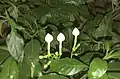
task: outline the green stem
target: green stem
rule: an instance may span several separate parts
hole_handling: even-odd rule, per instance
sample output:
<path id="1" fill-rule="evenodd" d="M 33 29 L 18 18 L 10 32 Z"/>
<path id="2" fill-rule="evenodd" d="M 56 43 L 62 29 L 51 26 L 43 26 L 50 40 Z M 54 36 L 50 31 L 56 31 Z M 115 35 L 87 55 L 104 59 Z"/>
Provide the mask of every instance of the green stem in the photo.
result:
<path id="1" fill-rule="evenodd" d="M 111 54 L 115 51 L 113 50 L 114 51 L 110 51 L 109 54 L 107 50 L 106 54 L 103 59 L 107 59 L 111 58 Z"/>
<path id="2" fill-rule="evenodd" d="M 76 49 L 77 40 L 77 36 L 75 36 L 74 43 L 71 54 L 71 59 L 73 55 L 73 53 Z"/>
<path id="3" fill-rule="evenodd" d="M 61 58 L 62 52 L 62 42 L 59 42 L 59 55 Z"/>
<path id="4" fill-rule="evenodd" d="M 77 42 L 77 36 L 75 36 L 74 43 L 72 50 L 73 51 L 75 51 L 76 46 Z"/>
<path id="5" fill-rule="evenodd" d="M 105 55 L 103 59 L 107 59 L 109 54 L 108 55 L 108 50 L 107 50 Z"/>
<path id="6" fill-rule="evenodd" d="M 31 62 L 31 78 L 35 77 L 34 76 L 35 64 L 34 66 L 33 62 Z"/>
<path id="7" fill-rule="evenodd" d="M 48 42 L 48 56 L 52 55 L 50 53 L 50 42 Z"/>

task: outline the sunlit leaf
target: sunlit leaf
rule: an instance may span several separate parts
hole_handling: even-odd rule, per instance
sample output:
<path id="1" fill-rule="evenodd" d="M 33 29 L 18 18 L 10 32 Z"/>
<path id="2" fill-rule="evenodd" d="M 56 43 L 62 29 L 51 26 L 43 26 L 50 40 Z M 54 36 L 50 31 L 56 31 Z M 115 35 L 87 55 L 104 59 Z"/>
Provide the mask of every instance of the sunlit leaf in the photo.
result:
<path id="1" fill-rule="evenodd" d="M 23 48 L 24 46 L 24 41 L 21 36 L 16 33 L 17 32 L 12 31 L 7 37 L 6 41 L 8 48 L 9 51 L 11 55 L 12 56 L 18 61 L 22 61 L 23 60 L 24 52 Z"/>
<path id="2" fill-rule="evenodd" d="M 9 57 L 2 65 L 2 72 L 0 72 L 0 78 L 3 79 L 19 79 L 19 69 L 17 64 L 15 60 L 11 57 Z"/>
<path id="3" fill-rule="evenodd" d="M 107 62 L 99 58 L 94 58 L 96 59 L 93 59 L 90 65 L 90 67 L 88 73 L 88 77 L 91 79 L 98 79 L 102 77 L 106 72 L 108 68 Z"/>
<path id="4" fill-rule="evenodd" d="M 75 59 L 66 58 L 62 58 L 64 59 L 54 60 L 52 61 L 50 65 L 50 71 L 57 72 L 60 74 L 67 75 L 73 75 L 79 72 L 85 68 L 87 68 L 87 65 L 86 65 Z"/>

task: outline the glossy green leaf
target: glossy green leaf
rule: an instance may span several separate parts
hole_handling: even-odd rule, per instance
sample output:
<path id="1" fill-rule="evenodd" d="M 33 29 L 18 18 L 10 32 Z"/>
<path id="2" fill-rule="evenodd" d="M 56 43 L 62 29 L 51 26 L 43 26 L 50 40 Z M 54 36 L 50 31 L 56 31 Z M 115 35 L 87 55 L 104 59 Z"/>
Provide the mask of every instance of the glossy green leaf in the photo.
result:
<path id="1" fill-rule="evenodd" d="M 39 79 L 69 79 L 66 77 L 61 75 L 53 74 L 49 75 L 51 74 L 47 75 L 45 75 L 40 77 Z"/>
<path id="2" fill-rule="evenodd" d="M 99 58 L 94 58 L 96 59 L 93 59 L 90 65 L 90 67 L 88 73 L 88 77 L 91 79 L 98 79 L 102 77 L 106 72 L 108 68 L 107 62 Z"/>
<path id="3" fill-rule="evenodd" d="M 38 40 L 34 39 L 31 40 L 31 41 L 27 43 L 24 50 L 25 50 L 25 54 L 23 63 L 20 70 L 21 71 L 20 75 L 21 73 L 21 78 L 27 78 L 31 76 L 31 68 L 34 64 L 35 68 L 33 70 L 33 74 L 32 72 L 33 77 L 35 75 L 39 76 L 37 75 L 40 73 L 40 69 L 42 68 L 38 68 L 42 66 L 39 65 L 39 60 L 38 56 L 39 58 L 40 48 L 40 44 Z M 37 69 L 39 70 L 36 70 Z"/>
<path id="4" fill-rule="evenodd" d="M 57 60 L 52 60 L 50 66 L 50 71 L 54 72 L 58 72 L 59 74 L 68 75 L 73 75 L 79 72 L 85 68 L 87 68 L 87 66 L 79 61 L 75 59 L 65 58 Z"/>
<path id="5" fill-rule="evenodd" d="M 0 73 L 0 78 L 3 79 L 19 79 L 19 71 L 18 66 L 15 60 L 11 57 L 10 57 L 6 60 L 5 61 L 2 65 L 2 71 Z"/>
<path id="6" fill-rule="evenodd" d="M 116 58 L 120 59 L 120 51 L 118 51 L 113 53 L 108 57 L 111 58 Z"/>
<path id="7" fill-rule="evenodd" d="M 106 15 L 100 23 L 98 28 L 96 30 L 94 34 L 95 37 L 110 36 L 111 36 L 112 28 L 112 17 L 111 13 L 110 13 Z"/>
<path id="8" fill-rule="evenodd" d="M 40 52 L 40 46 L 41 48 L 39 41 L 35 39 L 32 39 L 31 41 L 27 43 L 24 50 L 25 50 L 25 59 L 30 65 L 32 61 L 34 64 L 38 61 Z"/>
<path id="9" fill-rule="evenodd" d="M 23 48 L 24 46 L 24 39 L 23 41 L 22 37 L 19 37 L 21 36 L 16 33 L 17 32 L 12 31 L 7 37 L 6 41 L 8 48 L 9 51 L 11 55 L 12 56 L 18 61 L 22 61 L 23 60 L 24 52 Z"/>

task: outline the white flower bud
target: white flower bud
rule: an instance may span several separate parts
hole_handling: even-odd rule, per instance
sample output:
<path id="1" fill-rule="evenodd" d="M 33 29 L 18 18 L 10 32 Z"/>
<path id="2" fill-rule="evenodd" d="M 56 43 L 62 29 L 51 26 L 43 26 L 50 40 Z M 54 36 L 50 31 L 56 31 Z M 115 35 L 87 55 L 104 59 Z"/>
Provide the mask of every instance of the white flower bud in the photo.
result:
<path id="1" fill-rule="evenodd" d="M 75 27 L 72 32 L 72 33 L 74 36 L 78 36 L 80 34 L 79 30 Z"/>
<path id="2" fill-rule="evenodd" d="M 45 37 L 45 41 L 49 43 L 53 40 L 53 36 L 51 34 L 47 33 L 47 35 Z"/>
<path id="3" fill-rule="evenodd" d="M 58 37 L 57 35 L 57 39 L 60 43 L 61 42 L 65 40 L 65 36 L 61 33 L 59 33 Z"/>

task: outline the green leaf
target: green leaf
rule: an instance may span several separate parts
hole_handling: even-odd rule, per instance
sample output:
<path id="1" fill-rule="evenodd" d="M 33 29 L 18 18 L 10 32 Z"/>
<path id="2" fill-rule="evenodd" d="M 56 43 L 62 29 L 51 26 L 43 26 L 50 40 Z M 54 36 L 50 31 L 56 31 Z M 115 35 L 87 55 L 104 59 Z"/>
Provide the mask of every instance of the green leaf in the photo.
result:
<path id="1" fill-rule="evenodd" d="M 42 6 L 35 8 L 32 12 L 32 14 L 36 16 L 36 19 L 40 19 L 40 18 L 48 13 L 50 9 L 49 8 L 47 5 L 42 5 Z"/>
<path id="2" fill-rule="evenodd" d="M 34 66 L 32 76 L 36 75 L 35 76 L 37 75 L 37 77 L 40 72 L 40 69 L 42 69 L 38 67 L 41 67 L 39 63 L 39 59 L 40 47 L 41 47 L 39 41 L 35 39 L 32 39 L 31 41 L 27 43 L 24 50 L 25 50 L 25 54 L 23 63 L 21 67 L 21 71 L 20 69 L 21 73 L 20 72 L 21 75 L 21 79 L 23 78 L 27 78 L 31 76 L 31 72 L 30 74 L 31 70 L 31 68 L 34 64 L 35 68 Z"/>
<path id="3" fill-rule="evenodd" d="M 40 77 L 39 79 L 68 79 L 68 78 L 61 75 L 53 74 L 49 75 L 51 74 L 47 75 L 45 75 Z"/>
<path id="4" fill-rule="evenodd" d="M 30 67 L 28 63 L 28 61 L 27 63 L 24 59 L 22 63 L 22 64 L 19 69 L 20 71 L 20 79 L 28 79 L 30 76 L 30 70 L 31 72 Z"/>
<path id="5" fill-rule="evenodd" d="M 8 48 L 8 49 L 11 55 L 12 56 L 18 61 L 22 61 L 23 60 L 24 52 L 23 48 L 24 46 L 24 39 L 23 41 L 22 37 L 19 36 L 16 32 L 12 31 L 7 37 L 6 41 Z"/>
<path id="6" fill-rule="evenodd" d="M 50 22 L 54 22 L 55 20 L 56 24 L 58 22 L 64 23 L 65 22 L 72 21 L 70 20 L 74 21 L 74 15 L 78 13 L 79 11 L 79 9 L 75 6 L 71 4 L 59 4 L 57 5 L 56 3 L 55 7 L 57 8 L 51 8 L 50 11 L 49 20 Z"/>
<path id="7" fill-rule="evenodd" d="M 46 31 L 45 33 L 46 30 L 41 28 L 39 31 L 38 35 L 37 33 L 39 39 L 43 44 L 44 41 L 44 37 L 45 39 Z"/>
<path id="8" fill-rule="evenodd" d="M 19 79 L 19 71 L 18 66 L 15 60 L 11 57 L 9 57 L 2 65 L 2 67 L 3 65 L 2 70 L 0 74 L 0 78 L 3 79 Z"/>
<path id="9" fill-rule="evenodd" d="M 52 4 L 51 5 L 55 3 L 57 4 L 61 4 L 59 3 L 64 4 L 73 4 L 77 6 L 79 6 L 81 4 L 85 4 L 85 0 L 50 0 L 48 1 Z"/>
<path id="10" fill-rule="evenodd" d="M 77 6 L 79 6 L 81 4 L 85 4 L 85 0 L 60 0 L 65 2 L 63 3 L 69 4 L 73 4 Z"/>
<path id="11" fill-rule="evenodd" d="M 18 17 L 18 11 L 19 13 L 18 9 L 13 3 L 9 2 L 7 3 L 11 4 L 12 7 L 9 7 L 8 12 L 9 10 L 10 16 L 12 16 L 16 21 Z"/>
<path id="12" fill-rule="evenodd" d="M 110 72 L 108 73 L 109 79 L 120 79 L 120 72 Z"/>
<path id="13" fill-rule="evenodd" d="M 38 62 L 35 66 L 34 76 L 40 76 L 42 74 L 41 69 L 42 69 L 40 63 Z"/>
<path id="14" fill-rule="evenodd" d="M 92 35 L 92 34 L 94 31 L 96 27 L 97 26 L 98 26 L 101 21 L 103 17 L 102 15 L 98 14 L 97 14 L 95 18 L 94 19 L 94 20 L 87 21 L 87 22 L 84 27 L 83 30 L 85 32 L 90 35 Z M 84 12 L 83 13 L 84 15 Z"/>
<path id="15" fill-rule="evenodd" d="M 108 70 L 115 71 L 120 71 L 120 62 L 118 61 L 111 60 L 108 65 Z"/>
<path id="16" fill-rule="evenodd" d="M 68 50 L 70 50 L 67 52 L 71 51 L 72 46 L 73 42 L 72 43 L 73 39 L 72 30 L 71 28 L 67 28 L 63 30 L 63 34 L 67 37 L 65 37 L 67 40 L 66 39 L 63 45 L 65 45 L 63 47 Z M 63 52 L 66 52 L 64 50 L 63 48 Z"/>
<path id="17" fill-rule="evenodd" d="M 41 48 L 39 41 L 35 39 L 32 39 L 31 41 L 27 43 L 24 50 L 25 50 L 25 59 L 31 66 L 31 62 L 33 62 L 35 64 L 37 62 L 38 62 L 40 51 L 40 46 Z"/>
<path id="18" fill-rule="evenodd" d="M 109 79 L 107 74 L 105 73 L 102 77 L 98 78 L 101 79 Z"/>
<path id="19" fill-rule="evenodd" d="M 106 15 L 105 16 L 99 25 L 99 26 L 96 30 L 94 34 L 95 37 L 100 37 L 107 36 L 111 36 L 112 28 L 112 14 L 110 13 Z"/>
<path id="20" fill-rule="evenodd" d="M 98 79 L 102 77 L 106 72 L 108 68 L 107 62 L 99 58 L 95 58 L 95 60 L 94 58 L 90 65 L 90 67 L 88 73 L 88 77 L 91 79 Z"/>
<path id="21" fill-rule="evenodd" d="M 116 58 L 120 59 L 120 51 L 118 51 L 113 53 L 108 57 L 111 58 Z"/>
<path id="22" fill-rule="evenodd" d="M 87 66 L 79 61 L 75 59 L 65 58 L 57 60 L 52 60 L 50 66 L 50 71 L 57 72 L 60 74 L 67 75 L 73 75 L 79 72 L 85 68 L 87 68 Z"/>
<path id="23" fill-rule="evenodd" d="M 109 79 L 120 79 L 120 62 L 119 61 L 115 61 L 113 60 L 109 62 L 108 67 L 108 73 Z"/>
<path id="24" fill-rule="evenodd" d="M 3 61 L 9 56 L 9 52 L 8 51 L 2 50 L 0 48 L 0 63 Z"/>
<path id="25" fill-rule="evenodd" d="M 25 22 L 28 22 L 31 26 L 34 22 L 35 20 L 36 22 L 36 18 L 32 15 L 26 15 L 28 14 L 22 16 L 24 17 L 20 19 L 22 19 L 21 22 L 23 22 L 25 25 Z M 29 27 L 28 25 L 27 27 Z"/>
<path id="26" fill-rule="evenodd" d="M 91 53 L 87 53 L 79 58 L 81 59 L 81 60 L 88 64 L 89 64 L 94 54 L 94 52 L 89 52 Z"/>
<path id="27" fill-rule="evenodd" d="M 89 13 L 87 5 L 79 5 L 79 12 L 80 16 L 86 19 L 86 20 L 91 18 L 90 15 L 90 13 Z"/>

